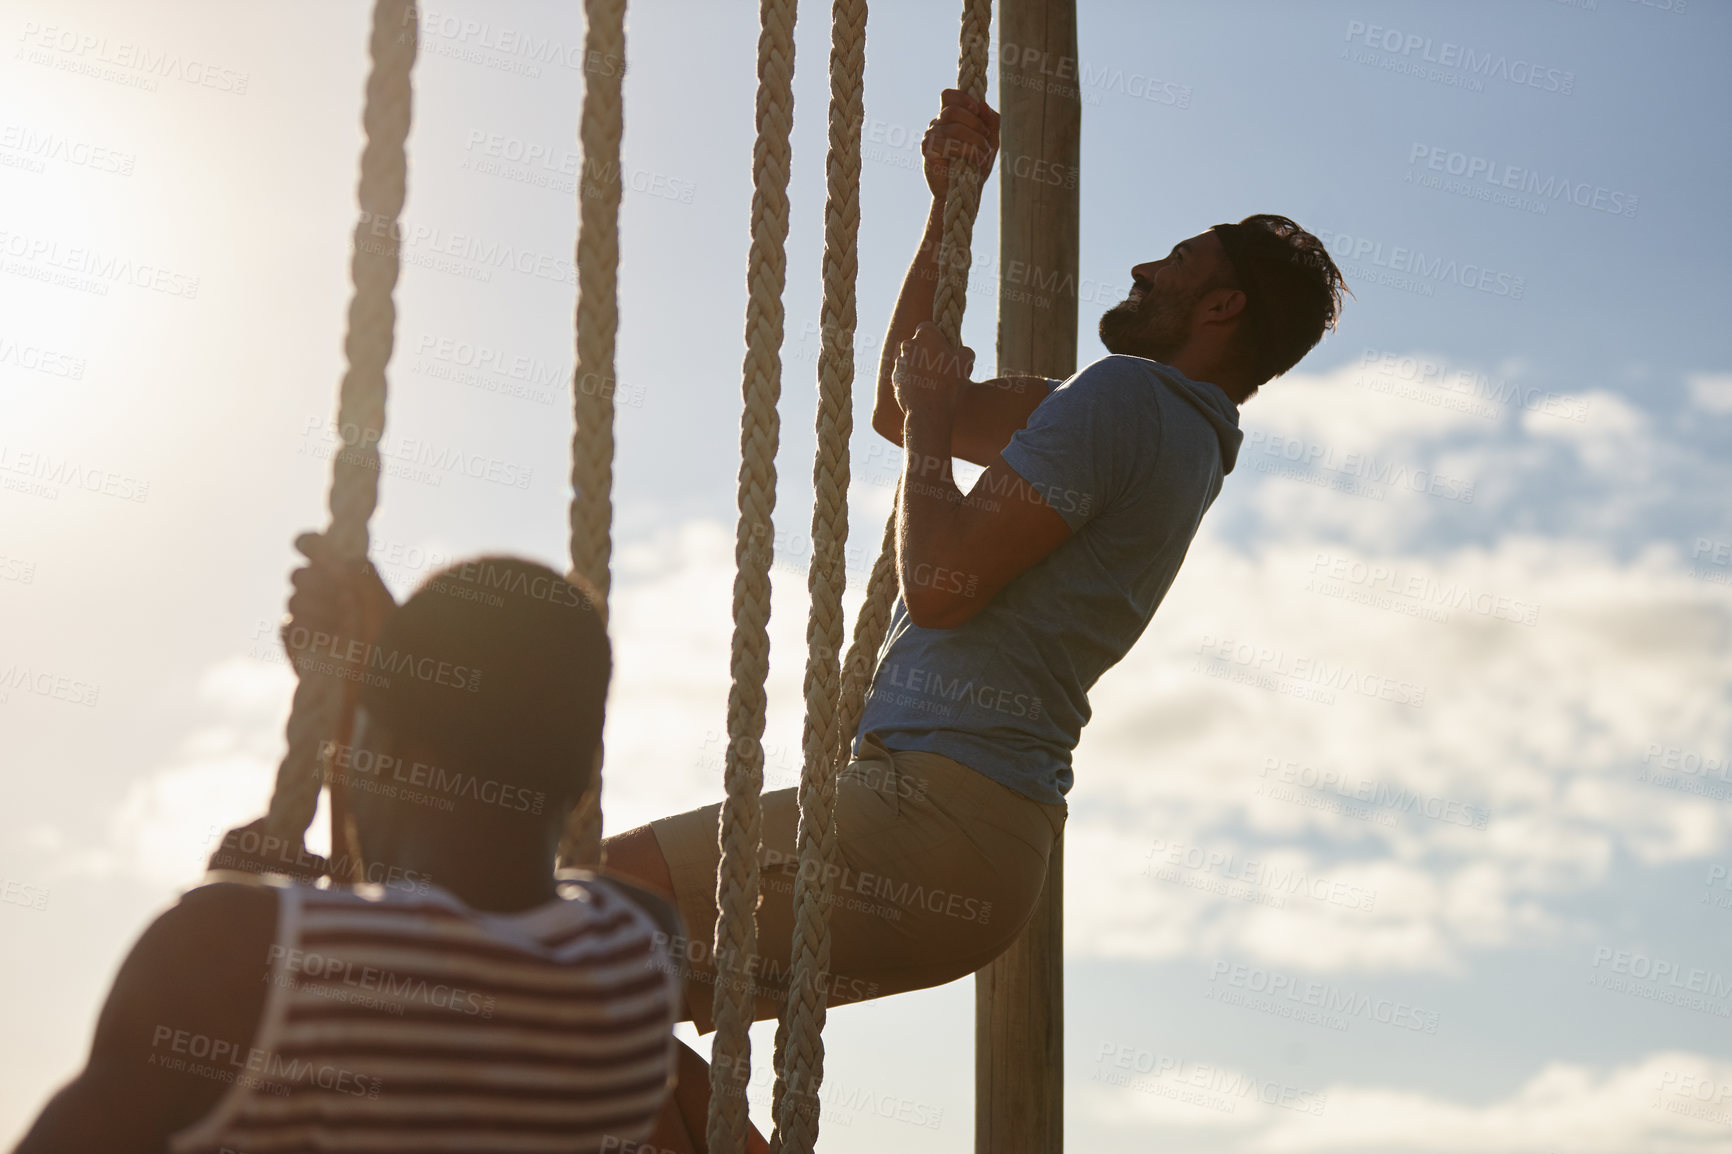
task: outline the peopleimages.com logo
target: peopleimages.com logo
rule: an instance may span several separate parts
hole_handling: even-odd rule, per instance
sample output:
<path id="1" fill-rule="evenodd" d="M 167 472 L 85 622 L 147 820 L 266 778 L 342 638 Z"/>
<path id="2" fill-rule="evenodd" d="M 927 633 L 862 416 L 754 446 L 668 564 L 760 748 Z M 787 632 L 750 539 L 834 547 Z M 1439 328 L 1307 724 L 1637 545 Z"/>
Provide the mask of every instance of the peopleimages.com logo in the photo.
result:
<path id="1" fill-rule="evenodd" d="M 1546 214 L 1550 203 L 1562 202 L 1616 216 L 1636 217 L 1639 203 L 1636 195 L 1585 180 L 1577 180 L 1553 173 L 1543 175 L 1535 169 L 1416 141 L 1410 146 L 1409 169 L 1404 181 L 1476 199 L 1486 200 L 1542 215 Z"/>
<path id="2" fill-rule="evenodd" d="M 1431 284 L 1450 283 L 1489 295 L 1517 300 L 1523 299 L 1527 283 L 1524 277 L 1474 262 L 1461 262 L 1438 253 L 1429 254 L 1416 247 L 1384 243 L 1380 240 L 1317 228 L 1312 233 L 1327 246 L 1337 262 L 1361 265 L 1363 272 L 1392 274 L 1378 282 L 1432 296 Z"/>
<path id="3" fill-rule="evenodd" d="M 1469 46 L 1356 20 L 1349 20 L 1345 38 L 1349 45 L 1357 45 L 1367 51 L 1353 52 L 1345 48 L 1342 55 L 1361 63 L 1374 64 L 1385 69 L 1481 91 L 1485 80 L 1495 80 L 1563 95 L 1573 94 L 1575 73 L 1497 51 Z"/>

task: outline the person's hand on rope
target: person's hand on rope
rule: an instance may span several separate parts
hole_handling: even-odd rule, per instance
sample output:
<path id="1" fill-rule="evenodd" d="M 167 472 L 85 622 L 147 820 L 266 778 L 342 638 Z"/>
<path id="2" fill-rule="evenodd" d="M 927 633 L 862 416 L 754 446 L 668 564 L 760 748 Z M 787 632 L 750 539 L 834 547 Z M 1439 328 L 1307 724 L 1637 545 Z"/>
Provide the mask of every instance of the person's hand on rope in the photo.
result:
<path id="1" fill-rule="evenodd" d="M 310 562 L 291 575 L 293 590 L 281 636 L 291 662 L 302 676 L 313 674 L 337 675 L 353 681 L 364 672 L 371 647 L 390 612 L 395 608 L 394 599 L 369 561 L 349 562 L 339 559 L 328 539 L 323 534 L 305 533 L 296 538 L 294 545 Z"/>
<path id="2" fill-rule="evenodd" d="M 940 115 L 932 120 L 922 142 L 922 152 L 927 183 L 934 196 L 942 201 L 948 188 L 952 162 L 960 161 L 977 169 L 983 180 L 990 171 L 998 150 L 1000 115 L 983 100 L 977 100 L 958 89 L 945 89 L 942 94 Z"/>
<path id="3" fill-rule="evenodd" d="M 936 323 L 924 322 L 916 328 L 914 336 L 900 343 L 893 379 L 896 398 L 904 413 L 932 413 L 953 414 L 959 397 L 970 380 L 975 357 L 973 349 L 954 347 Z"/>

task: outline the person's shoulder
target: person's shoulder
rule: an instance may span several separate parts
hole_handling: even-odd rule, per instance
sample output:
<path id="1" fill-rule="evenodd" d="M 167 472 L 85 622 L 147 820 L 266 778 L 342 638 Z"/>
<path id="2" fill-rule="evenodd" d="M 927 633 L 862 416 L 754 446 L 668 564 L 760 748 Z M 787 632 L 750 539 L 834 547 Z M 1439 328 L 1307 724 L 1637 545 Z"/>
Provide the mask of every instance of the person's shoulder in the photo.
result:
<path id="1" fill-rule="evenodd" d="M 1099 430 L 1107 430 L 1128 438 L 1143 436 L 1148 421 L 1159 417 L 1160 372 L 1165 366 L 1145 358 L 1113 353 L 1092 362 L 1061 383 L 1049 396 L 1048 402 L 1053 404 L 1052 420 L 1086 420 Z"/>
<path id="2" fill-rule="evenodd" d="M 1108 354 L 1092 362 L 1073 375 L 1072 381 L 1086 380 L 1093 381 L 1130 381 L 1145 382 L 1154 378 L 1164 366 L 1159 362 L 1130 354 Z"/>
<path id="3" fill-rule="evenodd" d="M 1146 358 L 1124 354 L 1110 354 L 1085 366 L 1060 385 L 1061 389 L 1074 390 L 1076 394 L 1123 403 L 1153 397 L 1151 386 L 1157 383 L 1164 365 Z"/>
<path id="4" fill-rule="evenodd" d="M 278 896 L 269 886 L 224 882 L 194 888 L 151 922 L 122 962 L 100 1014 L 88 1062 L 76 1085 L 102 1088 L 103 1095 L 121 1104 L 118 1109 L 137 1115 L 142 1132 L 167 1134 L 204 1115 L 223 1092 L 222 1084 L 168 1073 L 168 1063 L 197 1038 L 222 1040 L 243 1048 L 253 1038 L 265 1001 L 270 949 L 275 935 Z"/>
<path id="5" fill-rule="evenodd" d="M 189 921 L 200 922 L 207 919 L 276 917 L 282 886 L 262 882 L 219 880 L 197 886 L 184 892 L 177 903 L 168 913 Z"/>
<path id="6" fill-rule="evenodd" d="M 150 924 L 141 936 L 138 946 L 148 955 L 188 939 L 218 942 L 274 935 L 279 906 L 277 887 L 244 882 L 219 881 L 191 888 Z"/>
<path id="7" fill-rule="evenodd" d="M 279 894 L 274 886 L 232 882 L 215 882 L 186 891 L 176 904 L 158 916 L 142 934 L 127 962 L 134 982 L 171 998 L 178 991 L 193 996 L 236 970 L 247 970 L 253 983 L 258 981 L 254 966 L 262 965 L 275 938 L 279 907 Z"/>

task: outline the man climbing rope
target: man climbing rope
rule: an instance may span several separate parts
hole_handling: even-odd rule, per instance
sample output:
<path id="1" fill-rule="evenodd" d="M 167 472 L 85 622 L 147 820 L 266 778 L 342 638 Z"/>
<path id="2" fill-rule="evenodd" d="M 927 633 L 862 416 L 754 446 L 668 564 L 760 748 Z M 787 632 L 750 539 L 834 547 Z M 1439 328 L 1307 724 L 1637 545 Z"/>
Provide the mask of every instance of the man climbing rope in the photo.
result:
<path id="1" fill-rule="evenodd" d="M 664 901 L 633 886 L 586 876 L 556 883 L 553 861 L 566 818 L 589 784 L 612 664 L 607 636 L 588 592 L 539 565 L 493 556 L 439 572 L 399 609 L 371 569 L 340 565 L 326 540 L 309 534 L 297 542 L 314 564 L 298 572 L 284 639 L 304 676 L 331 675 L 362 686 L 352 738 L 329 752 L 336 784 L 348 797 L 361 859 L 388 867 L 373 892 L 315 888 L 283 878 L 219 882 L 192 890 L 148 928 L 122 966 L 100 1016 L 86 1068 L 48 1104 L 17 1154 L 363 1148 L 380 1152 L 455 1149 L 621 1150 L 650 1135 L 652 1148 L 696 1150 L 709 1097 L 700 1062 L 671 1037 L 680 995 L 665 949 L 679 925 Z M 261 822 L 232 832 L 212 859 L 212 869 L 318 877 L 331 864 L 270 837 Z M 679 1065 L 679 1097 L 667 1093 Z"/>
<path id="2" fill-rule="evenodd" d="M 888 328 L 873 427 L 903 449 L 896 604 L 853 756 L 838 780 L 829 998 L 831 1005 L 941 984 L 976 970 L 1008 947 L 1032 913 L 1065 818 L 1073 752 L 1089 714 L 1087 691 L 1138 639 L 1174 578 L 1200 522 L 1234 464 L 1240 442 L 1236 407 L 1299 361 L 1337 321 L 1342 280 L 1321 243 L 1285 217 L 1258 215 L 1181 240 L 1165 258 L 1132 266 L 1130 296 L 1100 318 L 1100 337 L 1111 354 L 1062 383 L 1030 375 L 971 383 L 972 352 L 951 347 L 931 318 L 951 160 L 960 156 L 988 173 L 997 150 L 998 115 L 983 102 L 949 89 L 922 145 L 933 206 Z M 710 1029 L 710 989 L 717 981 L 750 981 L 758 992 L 758 1016 L 773 1016 L 786 981 L 797 814 L 794 789 L 763 795 L 762 897 L 754 958 L 713 958 L 719 808 L 712 804 L 608 839 L 609 866 L 676 900 L 692 936 L 676 954 L 685 964 L 687 1009 L 701 1030 Z M 953 455 L 987 467 L 966 496 L 951 477 Z"/>

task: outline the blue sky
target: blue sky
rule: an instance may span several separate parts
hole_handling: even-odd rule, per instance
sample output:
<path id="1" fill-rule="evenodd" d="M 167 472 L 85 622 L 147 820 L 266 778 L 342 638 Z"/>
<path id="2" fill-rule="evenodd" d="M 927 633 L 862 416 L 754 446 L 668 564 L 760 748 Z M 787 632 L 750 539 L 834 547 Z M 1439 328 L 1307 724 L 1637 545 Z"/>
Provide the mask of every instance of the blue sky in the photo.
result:
<path id="1" fill-rule="evenodd" d="M 1078 1146 L 1209 1151 L 1697 1152 L 1724 1148 L 1732 1121 L 1732 511 L 1732 352 L 1725 325 L 1732 6 L 1700 0 L 1083 4 L 1082 359 L 1101 355 L 1092 323 L 1128 287 L 1127 267 L 1218 221 L 1281 211 L 1325 237 L 1354 288 L 1340 331 L 1243 409 L 1246 447 L 1166 603 L 1135 651 L 1100 683 L 1077 763 L 1067 844 L 1067 1135 Z M 80 1061 L 99 1000 L 125 947 L 197 874 L 211 835 L 262 806 L 292 685 L 271 641 L 297 531 L 320 522 L 353 209 L 365 27 L 355 5 L 304 4 L 294 20 L 212 4 L 31 3 L 0 3 L 0 193 L 6 205 L 0 299 L 0 670 L 53 674 L 65 692 L 2 694 L 0 974 L 11 994 L 0 1062 L 0 1138 L 15 1133 Z M 629 19 L 614 628 L 620 658 L 608 734 L 613 829 L 718 797 L 714 734 L 723 726 L 756 19 L 747 3 L 641 0 Z M 374 556 L 399 593 L 447 558 L 502 548 L 553 561 L 563 553 L 575 210 L 569 188 L 581 73 L 487 47 L 506 28 L 578 44 L 571 4 L 428 4 L 405 217 L 416 238 L 402 284 L 389 433 L 424 464 L 386 474 Z M 833 1014 L 825 1149 L 958 1149 L 971 1127 L 972 988 L 961 983 Z M 797 739 L 821 211 L 826 10 L 807 4 L 799 29 L 769 775 L 791 773 Z M 915 142 L 954 73 L 956 17 L 948 5 L 884 1 L 870 17 L 860 279 L 861 363 L 868 371 L 926 205 Z M 860 389 L 853 510 L 863 554 L 876 544 L 895 460 L 870 433 Z M 965 339 L 990 351 L 996 184 L 989 186 Z M 494 483 L 424 465 L 453 455 L 492 467 Z M 502 245 L 530 272 L 469 258 Z M 29 453 L 75 467 L 44 481 Z"/>

